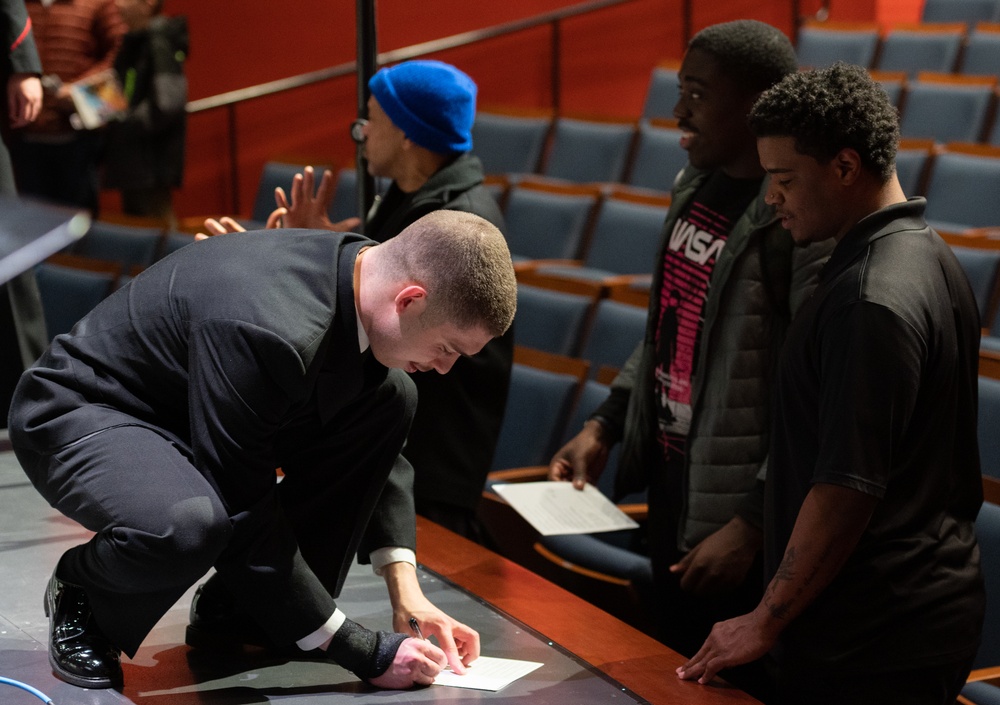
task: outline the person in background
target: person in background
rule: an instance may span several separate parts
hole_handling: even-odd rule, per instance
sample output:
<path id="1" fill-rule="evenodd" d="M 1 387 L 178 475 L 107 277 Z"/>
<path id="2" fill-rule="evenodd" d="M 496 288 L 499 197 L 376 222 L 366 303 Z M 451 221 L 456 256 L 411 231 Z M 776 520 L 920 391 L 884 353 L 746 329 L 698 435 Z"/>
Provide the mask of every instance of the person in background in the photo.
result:
<path id="1" fill-rule="evenodd" d="M 781 31 L 758 21 L 740 20 L 707 27 L 692 38 L 679 71 L 680 97 L 674 109 L 690 161 L 675 181 L 653 279 L 645 337 L 612 384 L 609 398 L 550 462 L 549 479 L 573 481 L 579 488 L 602 473 L 613 444 L 622 443 L 615 491 L 622 495 L 648 488 L 648 542 L 655 588 L 652 616 L 660 639 L 680 654 L 693 655 L 717 620 L 741 613 L 758 601 L 762 584 L 760 552 L 762 531 L 763 483 L 771 427 L 769 409 L 772 372 L 792 316 L 811 293 L 829 247 L 797 248 L 766 199 L 765 177 L 746 118 L 759 94 L 798 69 L 794 49 Z M 760 664 L 724 676 L 762 698 L 771 684 Z"/>
<path id="2" fill-rule="evenodd" d="M 370 81 L 369 118 L 360 124 L 369 174 L 390 179 L 392 184 L 367 216 L 364 234 L 380 242 L 388 241 L 421 216 L 443 208 L 477 214 L 503 230 L 503 219 L 498 204 L 483 185 L 484 174 L 481 162 L 471 152 L 477 88 L 473 80 L 455 67 L 438 61 L 413 60 L 379 70 Z M 484 541 L 475 513 L 496 446 L 505 409 L 513 356 L 513 330 L 509 330 L 474 356 L 462 356 L 447 376 L 418 371 L 412 374 L 421 398 L 404 454 L 414 467 L 416 512 L 459 534 L 480 542 Z M 319 228 L 344 231 L 358 226 L 357 218 L 332 224 L 327 214 L 334 192 L 334 175 L 327 170 L 316 189 L 314 171 L 310 166 L 294 178 L 289 199 L 281 188 L 276 194 L 279 207 L 268 221 L 273 226 Z M 210 234 L 240 229 L 234 220 L 205 222 Z"/>
<path id="3" fill-rule="evenodd" d="M 102 135 L 100 130 L 76 130 L 69 119 L 76 111 L 70 93 L 69 84 L 110 69 L 126 29 L 114 0 L 26 0 L 44 72 L 42 79 L 44 90 L 43 108 L 37 120 L 13 136 L 10 146 L 18 189 L 22 194 L 35 196 L 60 204 L 84 208 L 96 215 L 98 211 L 98 165 Z"/>
<path id="4" fill-rule="evenodd" d="M 171 225 L 175 220 L 172 205 L 172 189 L 181 185 L 184 164 L 187 88 L 184 65 L 190 47 L 185 17 L 169 17 L 162 15 L 164 0 L 117 0 L 117 5 L 128 30 L 113 64 L 128 102 L 128 110 L 122 117 L 109 123 L 103 159 L 103 181 L 105 186 L 121 190 L 123 212 L 128 215 L 156 217 Z"/>
<path id="5" fill-rule="evenodd" d="M 29 17 L 23 0 L 0 0 L 0 36 L 4 49 L 4 60 L 0 68 L 0 84 L 5 87 L 6 106 L 5 119 L 0 122 L 0 195 L 9 196 L 17 193 L 7 143 L 10 130 L 19 130 L 30 124 L 37 118 L 42 106 L 41 66 Z M 39 290 L 32 271 L 21 274 L 0 286 L 0 327 L 5 333 L 0 339 L 0 427 L 6 427 L 11 395 L 22 372 L 40 356 L 48 342 Z"/>
<path id="6" fill-rule="evenodd" d="M 425 597 L 417 580 L 413 497 L 389 486 L 405 486 L 413 470 L 400 454 L 416 404 L 415 386 L 401 370 L 446 373 L 461 355 L 472 355 L 510 326 L 516 304 L 516 283 L 507 244 L 497 228 L 473 214 L 437 210 L 383 244 L 352 234 L 297 230 L 279 238 L 263 232 L 224 236 L 179 251 L 143 271 L 86 315 L 70 334 L 59 336 L 18 384 L 10 417 L 10 439 L 27 477 L 51 505 L 95 533 L 90 540 L 62 554 L 44 596 L 50 628 L 49 659 L 57 677 L 85 689 L 121 686 L 120 651 L 133 656 L 148 632 L 192 584 L 212 568 L 242 614 L 227 626 L 259 635 L 282 647 L 316 650 L 378 687 L 400 688 L 429 683 L 446 664 L 460 674 L 479 654 L 479 634 L 440 611 Z M 335 602 L 356 554 L 386 580 L 396 632 L 374 632 L 347 618 Z M 203 616 L 191 625 L 207 642 L 226 636 Z M 409 635 L 414 631 L 436 638 L 440 647 Z"/>
<path id="7" fill-rule="evenodd" d="M 968 676 L 979 642 L 986 602 L 974 524 L 983 499 L 977 440 L 977 386 L 980 322 L 974 294 L 950 247 L 924 221 L 925 199 L 905 197 L 894 169 L 899 136 L 898 114 L 879 85 L 860 67 L 837 63 L 832 68 L 792 75 L 762 95 L 749 116 L 763 166 L 771 176 L 766 198 L 798 244 L 832 241 L 836 246 L 813 294 L 791 326 L 776 375 L 774 421 L 766 489 L 764 547 L 767 590 L 753 611 L 715 625 L 702 648 L 678 670 L 679 677 L 707 683 L 719 669 L 752 660 L 771 650 L 778 664 L 779 703 L 823 705 L 893 703 L 952 705 Z"/>

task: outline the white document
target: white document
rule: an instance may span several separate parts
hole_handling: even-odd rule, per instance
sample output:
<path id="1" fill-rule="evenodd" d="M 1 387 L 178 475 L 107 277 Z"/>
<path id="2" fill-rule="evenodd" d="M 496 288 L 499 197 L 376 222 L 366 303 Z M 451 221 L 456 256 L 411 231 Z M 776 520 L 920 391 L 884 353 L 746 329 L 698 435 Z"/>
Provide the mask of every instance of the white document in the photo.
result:
<path id="1" fill-rule="evenodd" d="M 542 663 L 481 656 L 468 667 L 466 675 L 459 675 L 448 669 L 441 671 L 435 679 L 433 684 L 453 687 L 492 691 L 497 691 L 540 667 Z"/>
<path id="2" fill-rule="evenodd" d="M 575 489 L 570 482 L 556 481 L 496 484 L 492 488 L 542 535 L 577 534 L 636 528 L 638 524 L 624 513 L 594 486 L 588 483 L 582 491 Z"/>

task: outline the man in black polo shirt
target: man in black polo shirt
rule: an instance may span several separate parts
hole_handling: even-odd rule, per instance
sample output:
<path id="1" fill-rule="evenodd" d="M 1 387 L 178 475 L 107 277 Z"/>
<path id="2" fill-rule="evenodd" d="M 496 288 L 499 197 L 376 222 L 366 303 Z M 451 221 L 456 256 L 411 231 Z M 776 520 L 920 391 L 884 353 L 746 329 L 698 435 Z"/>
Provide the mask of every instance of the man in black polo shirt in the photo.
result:
<path id="1" fill-rule="evenodd" d="M 707 683 L 719 669 L 748 661 L 771 650 L 778 661 L 782 703 L 953 703 L 970 669 L 980 637 L 985 601 L 973 524 L 982 501 L 976 430 L 979 317 L 969 283 L 948 247 L 923 219 L 924 199 L 904 197 L 894 171 L 899 119 L 884 94 L 863 69 L 840 64 L 826 70 L 791 75 L 762 96 L 749 115 L 762 163 L 771 178 L 767 199 L 799 245 L 833 238 L 837 244 L 812 298 L 804 305 L 789 332 L 776 380 L 775 413 L 765 505 L 765 575 L 770 581 L 760 605 L 749 614 L 716 625 L 701 650 L 677 674 Z"/>

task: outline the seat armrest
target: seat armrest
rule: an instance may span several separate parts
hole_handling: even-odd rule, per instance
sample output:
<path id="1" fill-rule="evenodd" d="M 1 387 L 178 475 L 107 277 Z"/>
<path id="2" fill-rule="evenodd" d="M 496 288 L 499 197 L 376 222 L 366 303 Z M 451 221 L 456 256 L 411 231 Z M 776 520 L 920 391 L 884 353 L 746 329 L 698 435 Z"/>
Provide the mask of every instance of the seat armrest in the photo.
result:
<path id="1" fill-rule="evenodd" d="M 548 466 L 528 466 L 530 467 L 514 468 L 491 471 L 488 475 L 488 483 L 518 482 L 541 481 L 547 479 L 548 471 Z"/>

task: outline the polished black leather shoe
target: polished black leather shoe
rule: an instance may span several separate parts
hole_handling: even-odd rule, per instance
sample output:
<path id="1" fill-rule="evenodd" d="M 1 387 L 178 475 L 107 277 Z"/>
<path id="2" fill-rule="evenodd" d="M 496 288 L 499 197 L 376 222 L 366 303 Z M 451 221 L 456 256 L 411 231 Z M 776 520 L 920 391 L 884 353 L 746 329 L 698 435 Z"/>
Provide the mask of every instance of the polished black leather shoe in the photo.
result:
<path id="1" fill-rule="evenodd" d="M 94 621 L 86 593 L 82 588 L 62 581 L 53 574 L 45 594 L 44 605 L 45 613 L 49 620 L 49 662 L 56 676 L 73 685 L 84 688 L 105 688 L 122 687 L 123 675 L 120 659 L 120 650 L 116 649 Z"/>
<path id="2" fill-rule="evenodd" d="M 204 583 L 197 588 L 190 607 L 189 620 L 185 635 L 185 643 L 193 648 L 224 649 L 240 648 L 250 646 L 270 650 L 281 650 L 257 623 L 249 612 L 237 605 L 235 600 L 225 591 L 217 589 L 210 583 Z"/>

